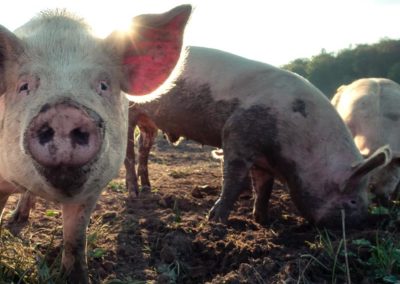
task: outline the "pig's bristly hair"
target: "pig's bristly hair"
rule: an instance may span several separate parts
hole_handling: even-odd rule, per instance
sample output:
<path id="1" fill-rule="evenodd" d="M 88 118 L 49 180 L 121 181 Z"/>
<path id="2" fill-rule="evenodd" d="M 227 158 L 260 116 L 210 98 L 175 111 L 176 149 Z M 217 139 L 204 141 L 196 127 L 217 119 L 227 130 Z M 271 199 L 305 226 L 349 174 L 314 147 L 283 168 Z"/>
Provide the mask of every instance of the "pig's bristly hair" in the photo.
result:
<path id="1" fill-rule="evenodd" d="M 44 10 L 38 13 L 36 17 L 33 19 L 43 20 L 48 19 L 50 20 L 56 17 L 59 17 L 68 18 L 79 23 L 80 24 L 90 29 L 90 27 L 83 18 L 65 9 L 62 9 L 58 8 L 56 9 L 50 9 Z"/>
<path id="2" fill-rule="evenodd" d="M 28 22 L 30 27 L 28 29 L 25 24 L 21 27 L 16 29 L 14 32 L 21 33 L 21 29 L 24 29 L 26 35 L 28 35 L 30 31 L 35 30 L 39 27 L 45 23 L 51 23 L 58 26 L 59 19 L 63 19 L 70 20 L 71 25 L 75 25 L 77 29 L 82 28 L 87 31 L 93 34 L 92 29 L 88 23 L 83 19 L 85 18 L 80 17 L 73 13 L 65 9 L 48 9 L 40 12 Z M 24 34 L 20 34 L 20 36 L 24 36 Z"/>

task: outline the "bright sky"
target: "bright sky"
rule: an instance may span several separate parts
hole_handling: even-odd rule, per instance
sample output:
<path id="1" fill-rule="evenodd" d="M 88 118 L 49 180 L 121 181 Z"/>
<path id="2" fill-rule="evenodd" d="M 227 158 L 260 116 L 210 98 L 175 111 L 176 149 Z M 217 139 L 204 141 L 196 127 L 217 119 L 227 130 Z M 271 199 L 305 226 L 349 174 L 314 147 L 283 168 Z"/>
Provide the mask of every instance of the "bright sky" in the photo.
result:
<path id="1" fill-rule="evenodd" d="M 194 4 L 195 8 L 186 32 L 186 44 L 210 47 L 224 50 L 253 59 L 279 66 L 298 58 L 310 57 L 319 53 L 324 47 L 327 52 L 333 52 L 363 43 L 374 43 L 385 37 L 396 39 L 400 39 L 399 17 L 400 13 L 400 0 L 228 0 L 110 0 L 106 1 L 94 0 L 11 0 L 0 9 L 0 24 L 12 30 L 20 26 L 43 9 L 56 8 L 65 8 L 85 18 L 99 35 L 105 36 L 114 29 L 127 26 L 133 16 L 144 13 L 159 13 L 170 9 L 179 4 L 188 3 Z"/>

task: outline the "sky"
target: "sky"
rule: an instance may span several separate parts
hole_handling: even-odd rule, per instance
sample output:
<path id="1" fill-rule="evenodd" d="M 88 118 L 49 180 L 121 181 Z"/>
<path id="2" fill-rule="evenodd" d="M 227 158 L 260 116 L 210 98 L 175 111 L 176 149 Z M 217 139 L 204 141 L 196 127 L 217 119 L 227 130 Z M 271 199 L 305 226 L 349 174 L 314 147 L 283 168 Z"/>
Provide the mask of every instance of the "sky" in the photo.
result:
<path id="1" fill-rule="evenodd" d="M 252 59 L 280 66 L 298 58 L 309 58 L 320 53 L 322 49 L 334 53 L 343 49 L 366 43 L 375 43 L 384 38 L 400 39 L 400 0 L 241 0 L 111 0 L 105 1 L 83 0 L 11 0 L 0 9 L 0 24 L 11 30 L 15 29 L 44 9 L 65 8 L 84 18 L 99 36 L 104 37 L 113 30 L 127 27 L 132 17 L 145 13 L 161 13 L 181 4 L 190 3 L 195 7 L 185 33 L 185 44 L 216 48 Z"/>

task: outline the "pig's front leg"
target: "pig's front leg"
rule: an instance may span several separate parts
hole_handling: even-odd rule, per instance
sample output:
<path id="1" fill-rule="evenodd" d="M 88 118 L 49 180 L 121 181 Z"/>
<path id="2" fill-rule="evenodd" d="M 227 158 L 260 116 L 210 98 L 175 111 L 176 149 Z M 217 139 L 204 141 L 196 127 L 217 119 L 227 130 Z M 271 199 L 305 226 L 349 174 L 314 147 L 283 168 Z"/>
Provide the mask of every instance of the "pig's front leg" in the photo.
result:
<path id="1" fill-rule="evenodd" d="M 35 206 L 36 198 L 33 194 L 27 191 L 28 192 L 23 193 L 19 199 L 16 209 L 13 212 L 11 216 L 6 225 L 12 234 L 17 235 L 18 235 L 27 223 L 29 218 L 30 212 Z"/>
<path id="2" fill-rule="evenodd" d="M 0 223 L 1 223 L 3 212 L 5 206 L 10 195 L 14 193 L 17 193 L 18 191 L 13 185 L 7 182 L 0 176 Z"/>
<path id="3" fill-rule="evenodd" d="M 8 226 L 11 227 L 17 226 L 17 227 L 21 226 L 27 222 L 29 218 L 30 212 L 30 210 L 34 208 L 36 202 L 36 198 L 33 194 L 29 192 L 24 192 L 26 193 L 22 194 L 18 202 L 17 206 L 8 222 Z"/>
<path id="4" fill-rule="evenodd" d="M 0 188 L 0 224 L 2 220 L 2 217 L 4 209 L 5 206 L 7 201 L 10 194 L 3 192 L 2 193 Z"/>
<path id="5" fill-rule="evenodd" d="M 259 140 L 259 133 L 253 130 L 258 128 L 259 119 L 254 114 L 252 110 L 239 110 L 228 119 L 223 128 L 222 133 L 222 143 L 224 155 L 223 176 L 223 183 L 221 195 L 209 213 L 209 219 L 226 223 L 228 219 L 230 212 L 233 208 L 235 202 L 238 198 L 240 194 L 248 185 L 248 178 L 250 171 L 255 161 L 260 155 L 261 144 Z"/>
<path id="6" fill-rule="evenodd" d="M 95 204 L 96 200 L 88 200 L 88 201 L 76 204 L 62 204 L 63 226 L 64 248 L 62 256 L 62 264 L 63 272 L 67 275 L 68 283 L 75 284 L 88 283 L 88 271 L 86 257 L 86 230 L 90 219 L 90 215 Z"/>
<path id="7" fill-rule="evenodd" d="M 245 135 L 241 135 L 242 127 L 235 122 L 240 119 L 240 115 L 239 117 L 233 117 L 224 128 L 223 133 L 223 149 L 224 153 L 223 176 L 223 182 L 221 195 L 209 213 L 209 220 L 217 221 L 225 223 L 227 222 L 230 212 L 233 208 L 235 202 L 243 190 L 248 184 L 248 178 L 250 169 L 253 165 L 255 156 L 254 151 L 251 146 L 247 141 L 248 137 Z"/>
<path id="8" fill-rule="evenodd" d="M 239 158 L 231 160 L 225 158 L 224 164 L 223 181 L 222 191 L 220 196 L 212 208 L 209 214 L 209 220 L 217 221 L 218 222 L 227 223 L 230 212 L 233 208 L 235 202 L 238 198 L 240 194 L 243 190 L 248 184 L 248 175 L 251 164 L 244 160 Z"/>

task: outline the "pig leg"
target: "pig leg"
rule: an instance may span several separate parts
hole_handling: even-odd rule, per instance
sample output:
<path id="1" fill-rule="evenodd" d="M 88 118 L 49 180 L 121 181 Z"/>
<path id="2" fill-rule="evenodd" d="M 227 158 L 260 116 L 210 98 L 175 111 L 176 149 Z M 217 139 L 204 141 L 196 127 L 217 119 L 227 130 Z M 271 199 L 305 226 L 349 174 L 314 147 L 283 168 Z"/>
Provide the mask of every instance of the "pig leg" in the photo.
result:
<path id="1" fill-rule="evenodd" d="M 0 224 L 2 220 L 3 211 L 8 199 L 10 195 L 14 193 L 18 193 L 18 190 L 12 185 L 4 180 L 0 177 Z"/>
<path id="2" fill-rule="evenodd" d="M 213 220 L 218 222 L 227 223 L 228 218 L 236 200 L 237 200 L 240 194 L 246 186 L 248 182 L 247 180 L 248 176 L 252 163 L 243 158 L 239 156 L 230 158 L 226 157 L 228 156 L 226 153 L 224 162 L 223 173 L 223 182 L 221 195 L 214 205 L 209 214 L 209 220 Z"/>
<path id="3" fill-rule="evenodd" d="M 138 182 L 135 167 L 135 161 L 134 138 L 134 133 L 137 122 L 136 118 L 129 112 L 128 135 L 126 154 L 125 161 L 124 161 L 126 172 L 126 176 L 125 181 L 129 196 L 129 199 L 133 199 L 138 196 L 139 192 L 138 187 Z"/>
<path id="4" fill-rule="evenodd" d="M 62 256 L 62 266 L 63 272 L 67 275 L 68 283 L 88 283 L 88 274 L 86 256 L 86 230 L 90 219 L 90 215 L 95 204 L 95 200 L 86 200 L 88 201 L 76 204 L 62 204 L 63 224 L 63 230 L 64 248 Z"/>
<path id="5" fill-rule="evenodd" d="M 260 224 L 265 225 L 268 221 L 268 211 L 269 201 L 273 187 L 274 181 L 273 177 L 264 170 L 255 166 L 251 170 L 251 175 L 254 189 L 255 193 L 255 197 L 253 211 L 253 215 L 256 222 Z"/>
<path id="6" fill-rule="evenodd" d="M 146 119 L 141 119 L 138 124 L 140 130 L 139 145 L 138 156 L 139 154 L 138 171 L 138 176 L 140 177 L 142 188 L 142 190 L 145 190 L 149 191 L 151 188 L 148 171 L 148 162 L 150 150 L 154 143 L 157 133 L 157 127 L 150 120 Z"/>
<path id="7" fill-rule="evenodd" d="M 10 195 L 10 194 L 5 193 L 1 192 L 1 189 L 0 192 L 0 225 L 2 221 L 2 219 L 4 208 L 8 199 Z"/>
<path id="8" fill-rule="evenodd" d="M 17 207 L 12 214 L 10 219 L 8 220 L 7 225 L 7 226 L 14 235 L 18 234 L 19 232 L 27 222 L 29 218 L 30 210 L 34 208 L 36 200 L 36 197 L 32 194 L 28 192 L 25 192 L 20 198 L 18 202 Z"/>
<path id="9" fill-rule="evenodd" d="M 248 177 L 250 170 L 253 165 L 256 155 L 252 147 L 251 143 L 248 143 L 247 136 L 242 134 L 242 125 L 240 124 L 241 118 L 239 115 L 230 119 L 224 128 L 222 135 L 224 156 L 223 175 L 223 182 L 221 194 L 219 198 L 214 205 L 209 214 L 209 220 L 212 220 L 226 223 L 228 219 L 230 212 L 239 196 L 248 183 Z"/>

